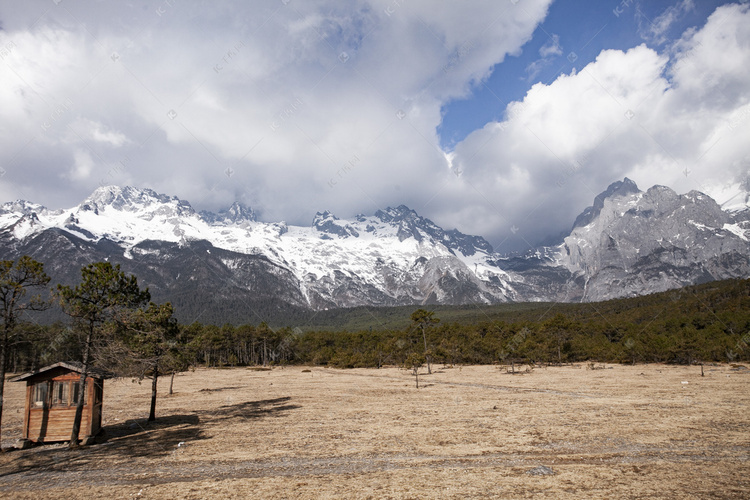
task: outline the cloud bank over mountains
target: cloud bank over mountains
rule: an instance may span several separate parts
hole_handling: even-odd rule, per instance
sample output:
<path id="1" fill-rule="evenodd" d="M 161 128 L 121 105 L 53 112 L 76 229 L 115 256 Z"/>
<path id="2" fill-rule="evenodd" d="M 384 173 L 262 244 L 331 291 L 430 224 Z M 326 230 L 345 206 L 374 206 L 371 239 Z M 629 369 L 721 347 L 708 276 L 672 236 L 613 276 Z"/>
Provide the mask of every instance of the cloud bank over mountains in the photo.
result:
<path id="1" fill-rule="evenodd" d="M 586 203 L 612 181 L 627 176 L 641 185 L 665 184 L 682 193 L 697 188 L 717 198 L 733 196 L 748 175 L 750 159 L 747 143 L 750 120 L 750 10 L 748 4 L 728 4 L 717 9 L 703 25 L 687 31 L 677 40 L 601 52 L 595 61 L 563 74 L 550 83 L 534 83 L 522 101 L 508 103 L 505 118 L 473 131 L 450 152 L 441 148 L 438 131 L 446 104 L 469 96 L 506 58 L 517 56 L 549 11 L 549 0 L 474 1 L 436 6 L 427 0 L 355 1 L 351 2 L 278 0 L 212 5 L 169 1 L 147 6 L 89 4 L 64 0 L 56 4 L 39 0 L 0 8 L 0 199 L 31 199 L 52 207 L 69 205 L 103 184 L 135 185 L 188 198 L 197 208 L 220 209 L 237 200 L 255 208 L 260 218 L 307 225 L 316 212 L 327 208 L 343 218 L 405 203 L 444 227 L 485 236 L 498 251 L 518 250 L 570 229 L 569 223 Z M 543 58 L 563 50 L 554 42 L 537 55 Z M 682 4 L 661 23 L 691 6 Z"/>

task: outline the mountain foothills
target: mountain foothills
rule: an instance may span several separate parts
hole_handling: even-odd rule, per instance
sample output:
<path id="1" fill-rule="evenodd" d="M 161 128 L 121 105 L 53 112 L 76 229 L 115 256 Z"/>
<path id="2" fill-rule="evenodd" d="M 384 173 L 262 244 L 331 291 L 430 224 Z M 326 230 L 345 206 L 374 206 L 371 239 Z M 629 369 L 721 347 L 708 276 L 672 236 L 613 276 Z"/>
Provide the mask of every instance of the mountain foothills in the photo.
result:
<path id="1" fill-rule="evenodd" d="M 172 301 L 180 321 L 259 323 L 269 316 L 296 315 L 338 307 L 550 301 L 563 302 L 596 301 L 647 294 L 714 280 L 750 276 L 750 206 L 747 195 L 729 208 L 696 191 L 681 195 L 661 185 L 643 192 L 628 178 L 610 185 L 575 221 L 569 235 L 557 246 L 539 248 L 522 255 L 500 256 L 485 239 L 442 228 L 403 205 L 345 221 L 326 211 L 317 213 L 308 227 L 258 221 L 252 209 L 236 203 L 221 213 L 196 212 L 188 202 L 147 189 L 109 186 L 100 188 L 75 208 L 55 211 L 23 200 L 0 205 L 0 259 L 15 259 L 26 254 L 43 263 L 55 283 L 77 283 L 82 265 L 103 260 L 121 264 L 123 271 L 136 274 L 157 301 Z"/>

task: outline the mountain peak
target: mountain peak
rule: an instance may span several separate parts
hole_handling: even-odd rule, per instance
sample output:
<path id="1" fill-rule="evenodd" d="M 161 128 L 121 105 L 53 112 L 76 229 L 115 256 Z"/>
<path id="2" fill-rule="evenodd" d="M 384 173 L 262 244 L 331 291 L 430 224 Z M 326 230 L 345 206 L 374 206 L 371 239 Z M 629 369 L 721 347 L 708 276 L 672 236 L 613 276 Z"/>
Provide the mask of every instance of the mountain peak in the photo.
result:
<path id="1" fill-rule="evenodd" d="M 20 199 L 13 202 L 6 202 L 0 206 L 0 213 L 21 213 L 27 215 L 34 213 L 44 213 L 47 209 L 42 205 L 25 201 Z"/>
<path id="2" fill-rule="evenodd" d="M 235 222 L 242 220 L 255 221 L 256 217 L 255 212 L 249 207 L 239 202 L 235 201 L 225 212 L 219 212 L 226 214 L 226 217 Z"/>
<path id="3" fill-rule="evenodd" d="M 573 229 L 586 226 L 598 217 L 604 205 L 604 201 L 611 198 L 627 196 L 632 194 L 636 194 L 641 192 L 634 181 L 626 177 L 621 181 L 617 181 L 609 185 L 607 189 L 595 197 L 593 205 L 586 208 L 576 219 L 573 225 Z"/>
<path id="4" fill-rule="evenodd" d="M 110 186 L 98 189 L 77 208 L 52 212 L 22 200 L 0 205 L 0 249 L 5 260 L 26 254 L 48 263 L 55 280 L 75 281 L 80 263 L 110 259 L 143 274 L 162 300 L 182 300 L 182 307 L 189 307 L 194 290 L 216 290 L 208 295 L 223 297 L 245 294 L 237 304 L 270 297 L 283 304 L 313 308 L 438 303 L 490 303 L 511 300 L 588 301 L 648 293 L 712 279 L 750 276 L 750 214 L 728 214 L 709 196 L 694 190 L 680 196 L 667 187 L 656 186 L 643 193 L 628 178 L 613 184 L 595 199 L 587 214 L 593 223 L 573 231 L 558 247 L 537 249 L 525 256 L 499 256 L 485 239 L 441 227 L 404 205 L 349 219 L 340 219 L 330 211 L 317 212 L 310 227 L 287 227 L 285 223 L 245 222 L 254 216 L 251 209 L 235 202 L 216 220 L 198 217 L 187 202 L 146 189 Z M 234 283 L 231 293 L 226 293 L 226 283 Z M 199 305 L 223 311 L 231 307 L 216 307 Z"/>
<path id="5" fill-rule="evenodd" d="M 219 211 L 218 214 L 208 211 L 201 211 L 200 216 L 207 222 L 211 224 L 237 224 L 245 222 L 253 222 L 257 221 L 256 215 L 253 209 L 236 200 L 229 208 Z"/>
<path id="6" fill-rule="evenodd" d="M 345 238 L 350 236 L 359 237 L 359 233 L 350 225 L 339 221 L 341 220 L 328 210 L 321 212 L 317 212 L 312 222 L 312 227 L 321 233 L 321 239 L 330 239 L 330 235 L 337 235 Z"/>
<path id="7" fill-rule="evenodd" d="M 114 186 L 103 186 L 98 188 L 79 206 L 79 210 L 98 212 L 109 208 L 124 212 L 132 212 L 151 211 L 164 209 L 177 215 L 192 215 L 194 211 L 188 202 L 180 200 L 179 198 L 158 193 L 148 188 L 137 188 L 129 186 L 124 187 Z"/>
<path id="8" fill-rule="evenodd" d="M 405 205 L 402 204 L 395 208 L 388 207 L 384 210 L 378 210 L 374 215 L 382 221 L 385 222 L 400 222 L 407 219 L 423 219 L 416 212 Z"/>
<path id="9" fill-rule="evenodd" d="M 626 196 L 630 194 L 640 193 L 641 192 L 635 182 L 626 177 L 621 181 L 617 181 L 609 185 L 606 190 L 595 197 L 594 203 L 594 207 L 600 209 L 603 205 L 604 201 L 609 198 Z"/>
<path id="10" fill-rule="evenodd" d="M 427 218 L 421 216 L 415 211 L 404 205 L 394 208 L 390 207 L 376 212 L 375 216 L 383 222 L 398 226 L 397 236 L 401 242 L 411 237 L 420 242 L 426 237 L 430 238 L 448 248 L 452 253 L 457 250 L 466 256 L 474 255 L 478 249 L 489 254 L 493 252 L 492 246 L 482 237 L 466 235 L 455 229 L 446 231 Z"/>
<path id="11" fill-rule="evenodd" d="M 313 226 L 317 220 L 324 219 L 332 218 L 334 220 L 339 220 L 339 218 L 335 216 L 332 212 L 328 210 L 323 210 L 325 211 L 318 211 L 315 215 L 313 221 Z"/>

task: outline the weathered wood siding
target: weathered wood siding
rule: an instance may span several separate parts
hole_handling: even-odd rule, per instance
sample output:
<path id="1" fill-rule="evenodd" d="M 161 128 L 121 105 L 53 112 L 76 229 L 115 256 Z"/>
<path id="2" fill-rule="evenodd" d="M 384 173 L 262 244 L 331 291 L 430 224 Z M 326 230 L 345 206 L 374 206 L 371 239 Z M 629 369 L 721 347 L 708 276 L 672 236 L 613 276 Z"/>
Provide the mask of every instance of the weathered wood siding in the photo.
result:
<path id="1" fill-rule="evenodd" d="M 27 387 L 27 393 L 26 412 L 24 416 L 24 426 L 23 437 L 35 442 L 45 442 L 66 441 L 70 439 L 75 418 L 76 406 L 52 404 L 54 382 L 79 382 L 80 376 L 76 373 L 66 373 L 44 380 L 29 380 Z M 101 428 L 103 388 L 103 380 L 96 380 L 90 377 L 86 381 L 86 403 L 83 408 L 79 437 L 95 436 Z M 47 399 L 44 406 L 34 406 L 34 384 L 39 382 L 48 383 Z"/>
<path id="2" fill-rule="evenodd" d="M 70 439 L 76 410 L 75 406 L 71 407 L 42 409 L 31 409 L 29 413 L 29 423 L 27 439 L 37 442 L 38 441 L 48 442 L 59 441 L 65 441 Z M 80 436 L 84 437 L 92 434 L 91 429 L 91 409 L 88 405 L 84 406 L 81 424 Z"/>

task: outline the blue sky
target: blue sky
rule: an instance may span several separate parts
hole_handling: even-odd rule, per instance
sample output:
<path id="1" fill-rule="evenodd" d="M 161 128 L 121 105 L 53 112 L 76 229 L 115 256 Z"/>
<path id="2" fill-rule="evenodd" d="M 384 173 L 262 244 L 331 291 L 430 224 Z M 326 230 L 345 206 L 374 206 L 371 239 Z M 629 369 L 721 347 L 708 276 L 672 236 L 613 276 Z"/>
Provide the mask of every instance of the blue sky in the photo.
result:
<path id="1" fill-rule="evenodd" d="M 702 26 L 715 8 L 727 2 L 719 0 L 702 0 L 691 2 L 689 8 L 679 9 L 674 21 L 663 34 L 665 39 L 649 36 L 649 26 L 667 10 L 679 6 L 679 2 L 664 0 L 642 2 L 628 1 L 569 1 L 559 0 L 551 4 L 546 18 L 535 30 L 532 38 L 523 46 L 520 54 L 506 57 L 504 61 L 494 66 L 489 79 L 476 84 L 470 98 L 450 101 L 443 108 L 443 120 L 439 128 L 441 145 L 449 151 L 470 133 L 491 121 L 502 121 L 508 102 L 521 100 L 532 85 L 538 82 L 549 84 L 562 73 L 570 73 L 573 68 L 580 68 L 593 61 L 602 50 L 611 49 L 626 50 L 643 43 L 657 50 L 662 50 L 668 43 L 680 37 L 687 28 Z M 539 53 L 543 46 L 558 45 L 560 52 L 543 57 Z M 538 73 L 531 74 L 529 67 L 537 61 L 539 66 Z"/>
<path id="2" fill-rule="evenodd" d="M 329 210 L 342 219 L 404 204 L 445 228 L 484 236 L 500 252 L 522 251 L 569 231 L 575 218 L 608 185 L 627 176 L 644 189 L 660 183 L 682 193 L 699 189 L 722 203 L 739 195 L 750 183 L 750 6 L 746 0 L 727 1 L 667 0 L 663 1 L 481 0 L 438 2 L 431 0 L 265 0 L 208 3 L 197 0 L 125 2 L 0 0 L 0 201 L 25 199 L 53 208 L 73 208 L 101 185 L 145 187 L 189 201 L 196 209 L 220 210 L 238 201 L 252 207 L 262 220 L 308 226 L 317 211 Z"/>

